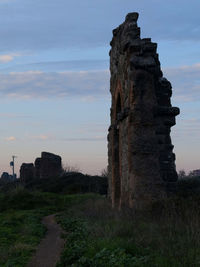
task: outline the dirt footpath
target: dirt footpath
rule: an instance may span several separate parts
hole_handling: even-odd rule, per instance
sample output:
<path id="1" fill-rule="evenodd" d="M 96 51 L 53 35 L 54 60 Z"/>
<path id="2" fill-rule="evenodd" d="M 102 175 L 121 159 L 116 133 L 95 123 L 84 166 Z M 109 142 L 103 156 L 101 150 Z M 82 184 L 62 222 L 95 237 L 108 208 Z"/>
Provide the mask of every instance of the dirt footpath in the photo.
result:
<path id="1" fill-rule="evenodd" d="M 62 231 L 60 226 L 56 223 L 55 218 L 55 214 L 51 215 L 50 215 L 43 218 L 42 223 L 47 227 L 47 231 L 46 235 L 39 245 L 35 254 L 31 260 L 27 267 L 55 267 L 57 262 L 60 258 L 61 253 L 64 246 L 64 241 L 60 236 Z"/>

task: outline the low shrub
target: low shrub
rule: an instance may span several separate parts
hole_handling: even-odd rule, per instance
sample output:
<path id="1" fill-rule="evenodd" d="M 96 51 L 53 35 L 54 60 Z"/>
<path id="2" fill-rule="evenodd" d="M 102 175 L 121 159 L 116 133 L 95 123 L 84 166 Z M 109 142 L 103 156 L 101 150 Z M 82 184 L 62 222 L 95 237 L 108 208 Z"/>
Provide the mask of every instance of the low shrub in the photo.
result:
<path id="1" fill-rule="evenodd" d="M 181 196 L 186 197 L 190 197 L 194 195 L 200 195 L 200 176 L 192 177 L 187 176 L 183 178 L 178 180 L 178 194 Z"/>

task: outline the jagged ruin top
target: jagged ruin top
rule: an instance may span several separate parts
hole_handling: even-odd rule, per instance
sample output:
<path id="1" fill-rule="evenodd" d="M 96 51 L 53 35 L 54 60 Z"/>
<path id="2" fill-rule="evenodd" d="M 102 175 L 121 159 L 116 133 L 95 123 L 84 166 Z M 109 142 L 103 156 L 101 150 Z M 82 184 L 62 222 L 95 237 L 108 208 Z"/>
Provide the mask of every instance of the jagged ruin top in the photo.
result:
<path id="1" fill-rule="evenodd" d="M 153 72 L 158 76 L 162 77 L 163 74 L 160 68 L 160 63 L 158 58 L 158 54 L 156 53 L 157 47 L 157 43 L 151 42 L 151 38 L 146 38 L 140 39 L 140 27 L 137 26 L 137 22 L 139 15 L 137 12 L 127 14 L 124 24 L 123 22 L 120 26 L 113 30 L 113 38 L 110 44 L 112 47 L 111 54 L 115 53 L 124 54 L 125 52 L 131 55 L 130 64 L 135 68 L 145 69 Z M 114 59 L 119 60 L 115 56 Z"/>

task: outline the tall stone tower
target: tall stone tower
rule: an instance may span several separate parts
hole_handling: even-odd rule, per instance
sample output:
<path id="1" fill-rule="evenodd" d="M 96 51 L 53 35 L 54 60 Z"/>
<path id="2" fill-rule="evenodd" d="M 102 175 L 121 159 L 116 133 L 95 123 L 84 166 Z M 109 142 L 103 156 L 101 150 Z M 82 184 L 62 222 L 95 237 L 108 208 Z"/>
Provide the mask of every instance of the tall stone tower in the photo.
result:
<path id="1" fill-rule="evenodd" d="M 138 13 L 129 13 L 126 17 L 125 22 L 113 31 L 113 38 L 111 42 L 110 61 L 110 70 L 111 74 L 110 85 L 110 91 L 112 96 L 111 117 L 111 125 L 109 129 L 108 140 L 108 152 L 109 162 L 108 166 L 109 174 L 109 193 L 112 200 L 113 207 L 117 207 L 126 206 L 139 208 L 154 200 L 166 197 L 168 192 L 172 191 L 176 187 L 177 176 L 175 164 L 175 156 L 170 136 L 170 128 L 175 125 L 175 116 L 179 114 L 179 108 L 171 106 L 171 102 L 172 88 L 170 82 L 164 77 L 160 68 L 160 63 L 156 51 L 157 47 L 157 43 L 152 43 L 150 38 L 140 39 L 140 29 L 137 25 Z"/>

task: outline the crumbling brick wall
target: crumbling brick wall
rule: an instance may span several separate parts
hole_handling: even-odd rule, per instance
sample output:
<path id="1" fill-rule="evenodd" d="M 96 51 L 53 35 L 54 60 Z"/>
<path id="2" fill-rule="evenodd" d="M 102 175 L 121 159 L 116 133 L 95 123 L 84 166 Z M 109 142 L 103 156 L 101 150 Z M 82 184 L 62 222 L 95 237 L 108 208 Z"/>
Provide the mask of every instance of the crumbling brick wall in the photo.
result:
<path id="1" fill-rule="evenodd" d="M 109 161 L 108 165 L 109 175 L 109 193 L 114 207 L 120 207 L 124 205 L 130 207 L 141 207 L 155 199 L 166 197 L 167 193 L 171 191 L 176 187 L 177 175 L 175 165 L 175 156 L 170 136 L 170 129 L 175 123 L 175 116 L 179 114 L 179 109 L 171 106 L 172 87 L 169 81 L 163 77 L 157 52 L 157 44 L 151 42 L 150 38 L 140 39 L 140 29 L 137 25 L 138 13 L 129 13 L 126 17 L 126 21 L 113 31 L 113 38 L 111 42 L 110 61 L 110 70 L 111 74 L 110 85 L 110 91 L 112 96 L 111 117 L 111 125 L 109 129 L 108 140 L 108 155 Z"/>

